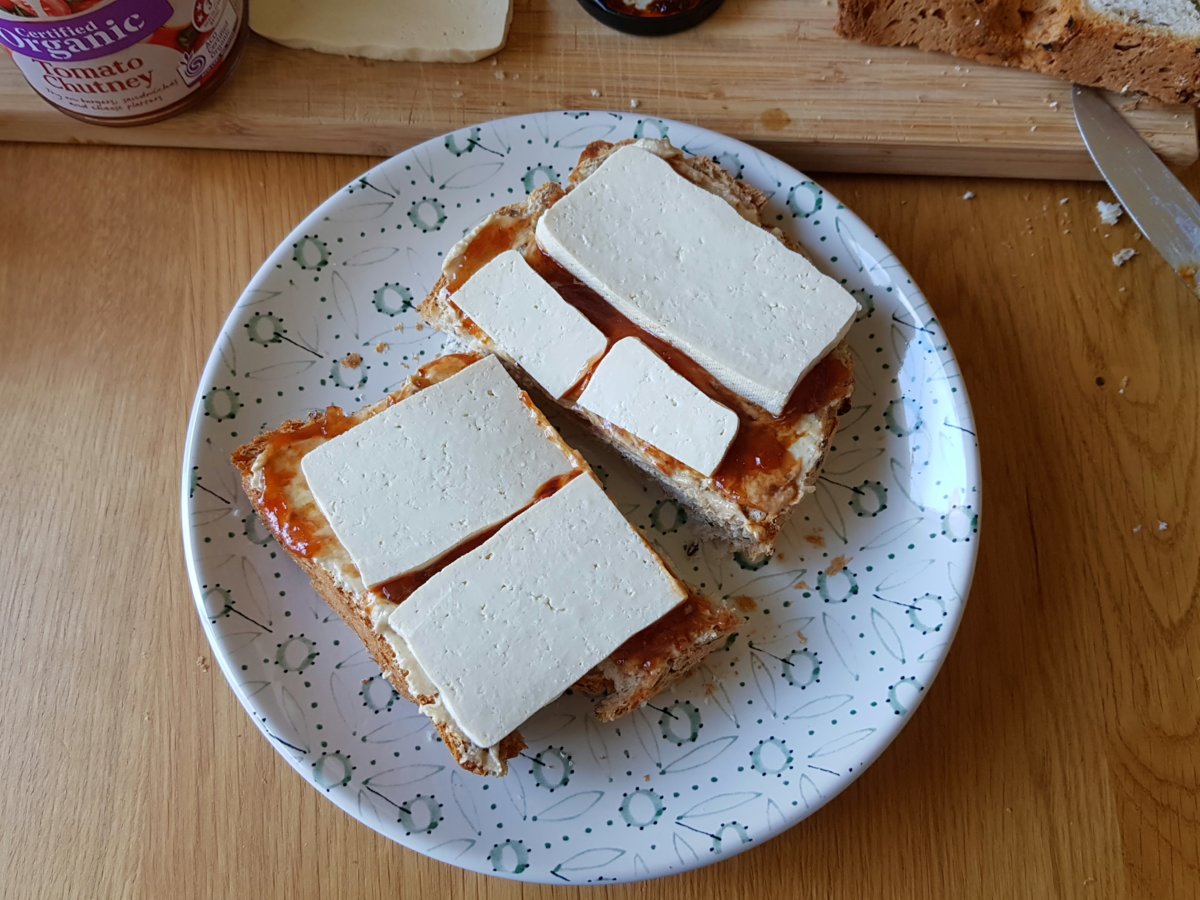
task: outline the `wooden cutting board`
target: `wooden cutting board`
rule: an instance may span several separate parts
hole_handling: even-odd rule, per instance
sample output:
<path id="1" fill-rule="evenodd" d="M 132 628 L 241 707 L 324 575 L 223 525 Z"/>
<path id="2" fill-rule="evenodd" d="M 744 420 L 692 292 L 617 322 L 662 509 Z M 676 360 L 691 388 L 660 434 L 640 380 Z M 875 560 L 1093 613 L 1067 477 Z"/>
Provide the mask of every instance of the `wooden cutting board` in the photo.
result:
<path id="1" fill-rule="evenodd" d="M 690 32 L 663 38 L 639 38 L 615 32 L 594 21 L 572 0 L 516 0 L 508 44 L 495 58 L 471 64 L 389 63 L 336 57 L 281 48 L 253 36 L 233 78 L 205 106 L 157 125 L 120 129 L 83 125 L 49 107 L 24 83 L 11 61 L 0 65 L 0 137 L 9 140 L 282 150 L 389 155 L 421 140 L 483 120 L 532 111 L 587 108 L 688 120 L 753 143 L 807 170 L 1098 179 L 1074 126 L 1068 84 L 1044 76 L 977 64 L 913 50 L 870 47 L 843 40 L 834 33 L 835 0 L 728 0 L 710 20 Z M 1123 99 L 1129 119 L 1171 165 L 1187 166 L 1198 158 L 1194 110 Z"/>

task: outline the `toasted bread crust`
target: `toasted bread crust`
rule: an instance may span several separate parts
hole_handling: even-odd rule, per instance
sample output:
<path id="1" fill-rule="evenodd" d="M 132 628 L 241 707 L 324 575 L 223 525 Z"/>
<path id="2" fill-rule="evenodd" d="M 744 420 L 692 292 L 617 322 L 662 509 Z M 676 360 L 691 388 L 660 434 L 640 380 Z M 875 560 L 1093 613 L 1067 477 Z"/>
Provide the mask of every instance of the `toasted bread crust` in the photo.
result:
<path id="1" fill-rule="evenodd" d="M 842 36 L 877 45 L 914 46 L 989 63 L 1034 70 L 1079 83 L 1103 87 L 1115 91 L 1138 91 L 1168 103 L 1200 103 L 1200 48 L 1197 41 L 1162 30 L 1128 24 L 1093 11 L 1081 0 L 1016 4 L 1015 0 L 940 0 L 935 6 L 923 0 L 839 0 L 837 30 Z"/>

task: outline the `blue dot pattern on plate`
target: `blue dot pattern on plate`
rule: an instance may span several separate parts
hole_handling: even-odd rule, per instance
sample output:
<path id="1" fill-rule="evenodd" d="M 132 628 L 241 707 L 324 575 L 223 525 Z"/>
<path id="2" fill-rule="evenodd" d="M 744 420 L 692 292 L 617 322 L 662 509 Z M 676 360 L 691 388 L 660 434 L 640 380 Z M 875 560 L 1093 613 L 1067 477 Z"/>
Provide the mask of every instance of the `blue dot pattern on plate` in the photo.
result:
<path id="1" fill-rule="evenodd" d="M 193 411 L 184 472 L 184 535 L 196 599 L 209 640 L 238 697 L 277 750 L 320 791 L 351 815 L 409 848 L 464 868 L 523 880 L 571 884 L 623 881 L 687 870 L 753 847 L 809 815 L 847 786 L 889 743 L 928 690 L 960 621 L 975 560 L 981 498 L 976 440 L 960 373 L 935 316 L 901 265 L 860 220 L 814 182 L 752 146 L 678 122 L 609 113 L 547 113 L 474 126 L 417 146 L 356 179 L 322 205 L 277 249 L 240 298 L 213 349 Z M 769 565 L 756 565 L 697 539 L 684 511 L 566 423 L 563 431 L 592 458 L 624 513 L 669 557 L 685 580 L 734 604 L 746 617 L 745 629 L 682 684 L 614 725 L 597 724 L 582 698 L 567 695 L 521 729 L 530 746 L 503 779 L 482 779 L 457 769 L 420 712 L 394 694 L 351 632 L 329 611 L 250 511 L 228 459 L 233 448 L 281 422 L 333 403 L 352 408 L 381 398 L 442 348 L 442 336 L 420 325 L 415 306 L 438 277 L 442 254 L 484 215 L 567 173 L 589 141 L 664 135 L 690 153 L 707 155 L 769 196 L 765 219 L 799 240 L 823 269 L 843 282 L 863 307 L 849 337 L 856 364 L 856 390 L 816 489 L 796 513 Z"/>

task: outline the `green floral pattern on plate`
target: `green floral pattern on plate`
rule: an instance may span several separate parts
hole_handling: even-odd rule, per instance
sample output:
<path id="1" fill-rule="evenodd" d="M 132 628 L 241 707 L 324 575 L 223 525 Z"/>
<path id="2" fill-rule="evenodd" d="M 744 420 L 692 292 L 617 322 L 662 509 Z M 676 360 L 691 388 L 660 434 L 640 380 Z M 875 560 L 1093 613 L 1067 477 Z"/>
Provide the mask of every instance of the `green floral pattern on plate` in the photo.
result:
<path id="1" fill-rule="evenodd" d="M 759 844 L 809 815 L 852 782 L 893 739 L 933 681 L 961 618 L 975 560 L 981 498 L 976 440 L 960 373 L 934 314 L 898 261 L 861 221 L 815 182 L 755 148 L 687 124 L 611 113 L 572 112 L 522 116 L 467 128 L 408 150 L 353 181 L 310 215 L 267 261 L 237 303 L 214 347 L 193 408 L 184 466 L 183 532 L 196 603 L 216 658 L 250 716 L 285 759 L 338 806 L 386 836 L 431 857 L 472 870 L 525 880 L 571 884 L 635 880 L 702 866 Z M 775 559 L 756 565 L 697 539 L 685 511 L 565 422 L 563 433 L 593 460 L 622 511 L 700 589 L 738 602 L 747 626 L 684 683 L 615 725 L 598 725 L 583 698 L 567 695 L 522 728 L 529 745 L 505 779 L 481 779 L 456 769 L 423 716 L 393 693 L 350 631 L 327 609 L 253 516 L 228 459 L 232 448 L 280 422 L 332 403 L 353 407 L 379 399 L 442 348 L 443 337 L 420 325 L 414 306 L 436 280 L 444 252 L 485 214 L 570 171 L 580 150 L 593 140 L 662 135 L 691 153 L 714 156 L 725 169 L 768 193 L 767 218 L 805 245 L 822 268 L 842 281 L 863 307 L 850 335 L 858 386 L 816 490 L 783 533 Z"/>

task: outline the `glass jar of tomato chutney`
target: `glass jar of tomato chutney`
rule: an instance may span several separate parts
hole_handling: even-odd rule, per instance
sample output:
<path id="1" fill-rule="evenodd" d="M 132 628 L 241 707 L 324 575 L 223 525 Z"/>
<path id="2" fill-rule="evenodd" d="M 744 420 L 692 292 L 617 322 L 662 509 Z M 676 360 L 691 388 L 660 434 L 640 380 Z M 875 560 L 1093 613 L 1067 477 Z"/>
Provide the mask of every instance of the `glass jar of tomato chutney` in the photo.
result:
<path id="1" fill-rule="evenodd" d="M 0 0 L 0 46 L 6 49 L 31 86 L 52 105 L 71 116 L 94 124 L 133 125 L 157 121 L 189 108 L 215 89 L 227 76 L 243 46 L 247 24 L 245 0 Z"/>

